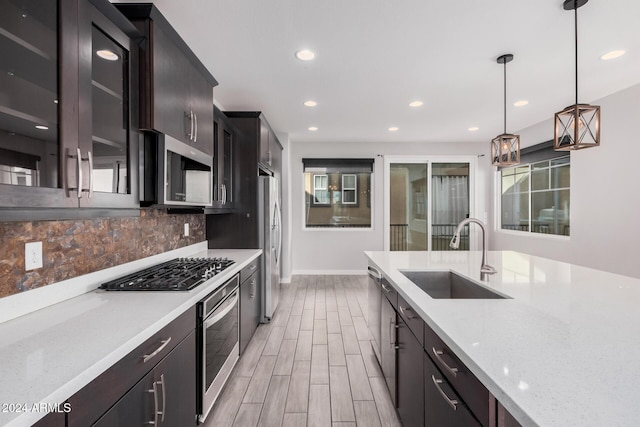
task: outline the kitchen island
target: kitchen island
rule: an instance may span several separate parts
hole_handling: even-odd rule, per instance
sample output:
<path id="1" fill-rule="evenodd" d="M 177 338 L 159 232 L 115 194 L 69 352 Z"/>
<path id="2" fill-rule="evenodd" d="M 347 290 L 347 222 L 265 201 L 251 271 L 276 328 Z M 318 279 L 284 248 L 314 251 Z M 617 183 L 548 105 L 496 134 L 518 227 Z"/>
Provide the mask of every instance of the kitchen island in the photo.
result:
<path id="1" fill-rule="evenodd" d="M 63 406 L 65 401 L 149 338 L 169 324 L 248 265 L 263 252 L 259 249 L 233 250 L 207 250 L 207 243 L 203 242 L 156 256 L 111 268 L 32 291 L 16 297 L 7 297 L 0 301 L 0 311 L 18 313 L 15 300 L 20 302 L 21 316 L 0 322 L 0 403 L 4 405 L 0 414 L 0 426 L 23 426 L 30 425 L 45 416 L 57 404 L 57 411 L 74 411 L 73 407 Z M 183 292 L 108 292 L 95 289 L 103 282 L 176 257 L 227 257 L 234 260 L 234 264 L 192 290 Z M 51 289 L 65 294 L 66 299 L 42 308 L 43 295 L 51 299 Z"/>
<path id="2" fill-rule="evenodd" d="M 488 263 L 498 270 L 485 283 L 480 280 L 481 252 L 365 252 L 370 264 L 377 268 L 419 315 L 457 355 L 502 405 L 524 426 L 636 426 L 640 417 L 640 337 L 640 280 L 511 251 L 489 252 Z M 507 299 L 434 299 L 403 275 L 400 270 L 451 271 L 504 295 Z"/>

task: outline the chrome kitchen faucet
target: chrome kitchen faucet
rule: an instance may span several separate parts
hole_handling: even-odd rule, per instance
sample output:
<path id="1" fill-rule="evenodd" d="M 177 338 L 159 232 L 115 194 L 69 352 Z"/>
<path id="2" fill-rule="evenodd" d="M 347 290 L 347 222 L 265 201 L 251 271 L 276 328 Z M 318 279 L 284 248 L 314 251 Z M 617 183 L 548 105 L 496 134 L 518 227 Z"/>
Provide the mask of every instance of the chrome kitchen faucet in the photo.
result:
<path id="1" fill-rule="evenodd" d="M 488 279 L 486 275 L 490 274 L 494 274 L 497 272 L 495 268 L 487 264 L 486 265 L 488 242 L 488 238 L 485 227 L 485 224 L 481 221 L 475 218 L 466 218 L 459 223 L 454 232 L 454 235 L 450 242 L 450 247 L 453 249 L 458 249 L 460 241 L 460 234 L 463 227 L 470 223 L 475 223 L 479 225 L 482 231 L 483 237 L 483 248 L 481 268 L 480 270 L 481 274 L 481 280 L 486 280 Z"/>

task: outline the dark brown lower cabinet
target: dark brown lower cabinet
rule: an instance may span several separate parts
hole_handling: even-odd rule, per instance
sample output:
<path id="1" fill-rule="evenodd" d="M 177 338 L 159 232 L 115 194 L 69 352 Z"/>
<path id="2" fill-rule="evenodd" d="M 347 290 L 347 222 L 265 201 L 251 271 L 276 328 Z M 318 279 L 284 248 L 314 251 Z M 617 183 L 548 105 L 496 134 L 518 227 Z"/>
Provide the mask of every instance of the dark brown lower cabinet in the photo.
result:
<path id="1" fill-rule="evenodd" d="M 260 270 L 259 268 L 240 284 L 240 319 L 239 346 L 240 354 L 242 355 L 257 328 L 260 321 Z"/>
<path id="2" fill-rule="evenodd" d="M 397 353 L 396 348 L 396 322 L 397 314 L 393 307 L 386 297 L 383 297 L 381 305 L 381 341 L 380 345 L 381 367 L 393 404 L 397 406 L 396 383 L 396 357 Z"/>
<path id="3" fill-rule="evenodd" d="M 521 425 L 506 409 L 500 402 L 497 402 L 497 427 L 521 427 Z"/>
<path id="4" fill-rule="evenodd" d="M 195 395 L 196 391 L 196 370 L 194 357 L 195 341 L 195 332 L 192 332 L 130 390 L 105 414 L 93 425 L 101 427 L 149 425 L 162 426 L 196 426 L 196 419 Z"/>
<path id="5" fill-rule="evenodd" d="M 402 318 L 398 315 L 397 326 L 397 406 L 398 413 L 402 422 L 404 427 L 424 426 L 424 379 L 422 374 L 423 370 L 424 351 L 422 345 L 416 338 Z"/>
<path id="6" fill-rule="evenodd" d="M 66 423 L 66 418 L 65 413 L 61 412 L 53 412 L 48 414 L 43 418 L 34 424 L 33 423 L 33 427 L 65 427 Z"/>
<path id="7" fill-rule="evenodd" d="M 423 353 L 424 369 L 424 427 L 480 427 L 481 425 L 474 417 L 471 412 L 456 393 L 445 377 L 434 364 L 428 355 Z"/>

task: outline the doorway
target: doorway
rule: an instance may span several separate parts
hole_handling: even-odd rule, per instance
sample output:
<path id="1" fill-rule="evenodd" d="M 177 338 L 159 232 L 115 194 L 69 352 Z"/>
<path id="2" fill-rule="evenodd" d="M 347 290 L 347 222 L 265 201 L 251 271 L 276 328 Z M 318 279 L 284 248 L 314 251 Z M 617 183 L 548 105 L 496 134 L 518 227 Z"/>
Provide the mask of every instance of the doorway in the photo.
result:
<path id="1" fill-rule="evenodd" d="M 393 157 L 385 159 L 385 250 L 398 251 L 450 251 L 449 243 L 459 222 L 473 215 L 473 177 L 474 161 L 468 158 L 408 158 Z M 461 234 L 460 250 L 469 250 L 470 244 L 469 229 L 467 225 Z"/>

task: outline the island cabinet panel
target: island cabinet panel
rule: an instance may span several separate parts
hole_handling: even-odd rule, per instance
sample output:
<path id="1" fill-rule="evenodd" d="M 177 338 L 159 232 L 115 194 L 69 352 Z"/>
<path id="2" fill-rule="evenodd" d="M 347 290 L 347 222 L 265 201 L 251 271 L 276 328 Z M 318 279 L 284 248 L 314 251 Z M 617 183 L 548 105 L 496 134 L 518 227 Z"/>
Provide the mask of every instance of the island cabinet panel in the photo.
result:
<path id="1" fill-rule="evenodd" d="M 500 402 L 497 402 L 497 427 L 521 427 L 521 425 L 506 409 Z"/>
<path id="2" fill-rule="evenodd" d="M 424 362 L 424 427 L 480 427 L 481 425 L 476 419 L 449 382 L 433 362 L 430 357 L 424 354 L 423 358 Z"/>
<path id="3" fill-rule="evenodd" d="M 402 318 L 398 318 L 397 341 L 397 410 L 404 426 L 424 426 L 424 379 L 422 374 L 424 353 L 422 345 L 416 338 Z"/>
<path id="4" fill-rule="evenodd" d="M 386 298 L 382 298 L 381 311 L 381 327 L 380 350 L 381 356 L 380 364 L 393 404 L 397 405 L 396 382 L 397 328 L 397 314 L 390 302 Z"/>
<path id="5" fill-rule="evenodd" d="M 455 354 L 426 323 L 424 325 L 424 345 L 425 351 L 443 374 L 445 378 L 463 400 L 483 426 L 487 427 L 491 426 L 490 417 L 490 393 L 486 388 L 478 379 L 460 360 Z"/>
<path id="6" fill-rule="evenodd" d="M 72 410 L 67 416 L 68 427 L 91 425 L 99 419 L 116 403 L 122 401 L 123 408 L 133 405 L 132 401 L 140 403 L 143 413 L 134 415 L 149 418 L 144 422 L 153 421 L 153 412 L 156 396 L 160 407 L 164 403 L 167 409 L 166 419 L 169 410 L 182 414 L 182 409 L 176 407 L 176 399 L 162 398 L 162 393 L 172 394 L 179 390 L 182 399 L 178 406 L 187 408 L 191 413 L 191 421 L 195 422 L 195 398 L 196 348 L 195 339 L 196 311 L 194 307 L 181 315 L 111 367 L 69 399 Z M 124 409 L 118 409 L 105 420 L 115 419 L 120 420 Z M 132 388 L 141 392 L 124 397 Z M 113 425 L 139 425 L 122 421 Z M 164 377 L 164 384 L 156 384 L 154 394 L 154 383 L 161 382 Z M 151 407 L 151 419 L 148 412 L 149 403 Z M 171 358 L 176 358 L 180 361 L 175 363 Z M 191 425 L 178 423 L 169 425 Z"/>
<path id="7" fill-rule="evenodd" d="M 51 412 L 44 417 L 33 425 L 33 427 L 65 427 L 66 423 L 66 416 L 64 412 Z"/>
<path id="8" fill-rule="evenodd" d="M 213 121 L 213 88 L 218 84 L 215 79 L 157 8 L 152 3 L 118 3 L 114 4 L 138 29 L 147 39 L 142 46 L 142 55 L 140 81 L 141 112 L 140 116 L 141 128 L 169 135 L 209 155 L 213 155 L 214 128 Z"/>

